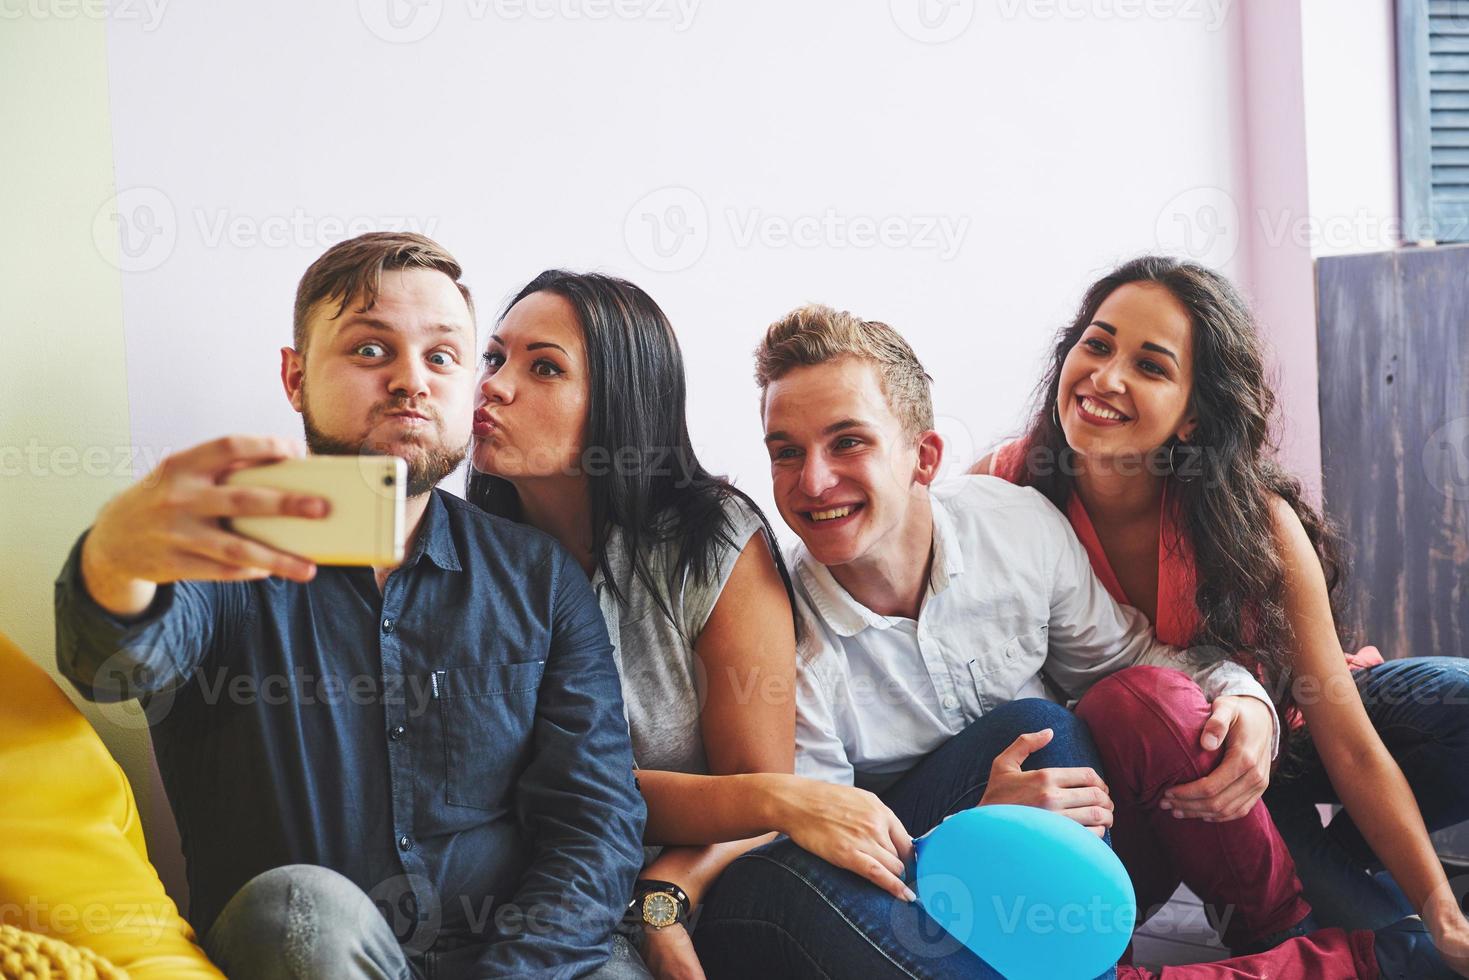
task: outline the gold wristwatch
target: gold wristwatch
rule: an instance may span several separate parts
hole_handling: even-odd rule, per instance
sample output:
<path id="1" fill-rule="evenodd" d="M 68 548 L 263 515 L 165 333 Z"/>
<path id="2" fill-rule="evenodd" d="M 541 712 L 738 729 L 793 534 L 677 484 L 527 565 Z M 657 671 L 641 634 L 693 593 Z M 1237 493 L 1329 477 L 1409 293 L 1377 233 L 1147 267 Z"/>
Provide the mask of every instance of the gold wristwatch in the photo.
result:
<path id="1" fill-rule="evenodd" d="M 625 921 L 640 924 L 647 928 L 662 929 L 688 920 L 691 910 L 688 895 L 677 885 L 670 882 L 648 879 L 639 879 L 635 884 L 632 899 L 629 904 Z"/>

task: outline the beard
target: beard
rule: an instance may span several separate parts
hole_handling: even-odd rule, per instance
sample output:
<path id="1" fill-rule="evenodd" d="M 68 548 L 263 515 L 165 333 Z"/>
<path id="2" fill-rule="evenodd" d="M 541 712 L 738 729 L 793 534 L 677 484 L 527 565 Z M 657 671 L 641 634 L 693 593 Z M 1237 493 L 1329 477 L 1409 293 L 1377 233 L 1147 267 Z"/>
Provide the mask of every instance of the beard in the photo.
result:
<path id="1" fill-rule="evenodd" d="M 440 441 L 431 443 L 428 435 L 411 434 L 405 438 L 388 442 L 366 436 L 353 440 L 327 434 L 316 423 L 306 394 L 303 389 L 303 423 L 306 443 L 311 453 L 319 455 L 348 456 L 397 456 L 405 461 L 408 480 L 405 493 L 409 497 L 415 497 L 428 492 L 456 469 L 465 458 L 468 443 L 456 449 Z M 391 402 L 373 407 L 372 418 L 374 423 L 389 411 L 406 407 L 404 403 Z M 431 416 L 431 421 L 437 426 L 438 419 L 425 406 L 412 409 Z"/>

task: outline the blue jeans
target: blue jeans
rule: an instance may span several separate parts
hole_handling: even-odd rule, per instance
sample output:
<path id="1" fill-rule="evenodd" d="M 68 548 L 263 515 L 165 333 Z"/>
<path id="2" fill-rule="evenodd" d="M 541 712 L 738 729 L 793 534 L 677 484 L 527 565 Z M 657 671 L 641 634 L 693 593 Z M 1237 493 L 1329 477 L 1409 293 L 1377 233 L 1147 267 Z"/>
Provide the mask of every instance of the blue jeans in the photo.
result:
<path id="1" fill-rule="evenodd" d="M 873 980 L 889 978 L 999 978 L 999 974 L 949 934 L 916 903 L 901 902 L 859 876 L 833 866 L 782 838 L 740 857 L 724 872 L 704 904 L 693 938 L 709 978 L 798 977 Z M 929 755 L 881 796 L 914 837 L 926 833 L 946 816 L 977 804 L 986 788 L 991 762 L 1021 734 L 1052 727 L 1052 741 L 1025 761 L 1023 769 L 1090 766 L 1100 772 L 1100 760 L 1085 725 L 1064 707 L 1037 698 L 1008 703 L 984 716 Z"/>
<path id="2" fill-rule="evenodd" d="M 1454 657 L 1421 657 L 1396 660 L 1355 672 L 1356 684 L 1374 728 L 1406 776 L 1430 832 L 1469 820 L 1469 659 Z M 1320 926 L 1378 929 L 1415 911 L 1389 876 L 1371 874 L 1382 866 L 1349 814 L 1340 810 L 1328 826 L 1322 828 L 1316 804 L 1341 803 L 1313 744 L 1302 744 L 1280 767 L 1264 800 L 1294 859 L 1305 896 Z"/>
<path id="3" fill-rule="evenodd" d="M 324 867 L 300 864 L 279 867 L 256 876 L 238 890 L 212 925 L 202 945 L 210 957 L 232 980 L 314 980 L 328 977 L 337 980 L 446 980 L 478 974 L 475 966 L 481 947 L 466 945 L 444 951 L 411 954 L 400 947 L 390 925 L 368 895 L 343 875 Z M 609 960 L 586 976 L 591 980 L 652 980 L 637 954 L 622 936 L 614 936 Z"/>

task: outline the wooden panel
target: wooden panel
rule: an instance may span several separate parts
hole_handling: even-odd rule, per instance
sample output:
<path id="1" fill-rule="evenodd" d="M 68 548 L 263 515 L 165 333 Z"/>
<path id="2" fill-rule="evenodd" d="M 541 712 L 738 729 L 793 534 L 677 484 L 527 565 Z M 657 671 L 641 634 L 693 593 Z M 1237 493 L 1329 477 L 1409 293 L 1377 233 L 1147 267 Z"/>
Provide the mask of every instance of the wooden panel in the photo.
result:
<path id="1" fill-rule="evenodd" d="M 1348 625 L 1390 657 L 1469 654 L 1469 599 L 1461 580 L 1469 565 L 1469 245 L 1320 259 L 1317 264 L 1318 345 L 1324 502 L 1327 514 L 1339 524 L 1350 550 Z M 1468 822 L 1434 835 L 1440 854 L 1457 858 L 1469 856 Z"/>
<path id="2" fill-rule="evenodd" d="M 1355 626 L 1388 656 L 1464 655 L 1469 621 L 1469 596 L 1461 586 L 1461 571 L 1469 566 L 1469 247 L 1458 246 L 1320 259 L 1317 274 L 1323 486 L 1327 512 L 1339 523 L 1352 551 L 1348 592 Z"/>
<path id="3" fill-rule="evenodd" d="M 1323 494 L 1328 514 L 1341 525 L 1351 562 L 1347 586 L 1346 626 L 1381 646 L 1386 656 L 1401 655 L 1406 648 L 1406 595 L 1401 543 L 1404 539 L 1406 494 L 1399 403 L 1402 357 L 1395 263 L 1377 255 L 1320 259 L 1317 264 L 1318 347 L 1323 480 Z"/>

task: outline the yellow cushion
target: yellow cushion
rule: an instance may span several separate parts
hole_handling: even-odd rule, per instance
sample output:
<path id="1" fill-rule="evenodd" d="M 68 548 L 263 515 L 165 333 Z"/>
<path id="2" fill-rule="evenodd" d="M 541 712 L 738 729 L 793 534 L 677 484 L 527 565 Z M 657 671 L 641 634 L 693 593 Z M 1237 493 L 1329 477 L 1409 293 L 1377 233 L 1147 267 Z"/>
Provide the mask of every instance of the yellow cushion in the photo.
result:
<path id="1" fill-rule="evenodd" d="M 43 980 L 49 976 L 69 980 L 129 980 L 128 975 L 86 948 L 80 948 L 7 925 L 0 925 L 0 980 Z"/>
<path id="2" fill-rule="evenodd" d="M 0 800 L 0 923 L 90 949 L 136 980 L 223 977 L 193 941 L 193 930 L 179 914 L 148 859 L 134 798 L 124 774 L 89 723 L 48 675 L 4 636 L 0 639 Z"/>

